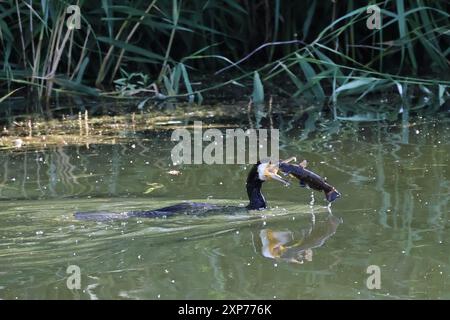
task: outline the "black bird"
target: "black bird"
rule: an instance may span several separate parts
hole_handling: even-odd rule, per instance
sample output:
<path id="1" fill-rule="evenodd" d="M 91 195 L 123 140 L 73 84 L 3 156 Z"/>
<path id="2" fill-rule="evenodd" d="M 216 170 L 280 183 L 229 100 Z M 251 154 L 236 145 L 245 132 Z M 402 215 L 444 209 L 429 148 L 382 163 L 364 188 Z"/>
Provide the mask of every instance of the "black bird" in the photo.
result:
<path id="1" fill-rule="evenodd" d="M 163 218 L 181 214 L 190 215 L 207 215 L 217 213 L 221 214 L 231 212 L 235 213 L 242 210 L 261 210 L 266 209 L 267 205 L 264 197 L 261 191 L 262 185 L 265 181 L 271 180 L 275 180 L 289 186 L 289 182 L 281 177 L 277 174 L 278 168 L 278 164 L 274 164 L 269 161 L 257 162 L 251 169 L 247 177 L 246 183 L 246 187 L 249 203 L 246 207 L 230 206 L 221 206 L 208 203 L 190 202 L 184 202 L 158 209 L 146 211 L 132 211 L 117 213 L 97 211 L 98 212 L 78 212 L 74 214 L 75 218 L 81 220 L 91 220 L 100 221 L 120 219 L 126 219 L 131 217 L 150 218 Z"/>

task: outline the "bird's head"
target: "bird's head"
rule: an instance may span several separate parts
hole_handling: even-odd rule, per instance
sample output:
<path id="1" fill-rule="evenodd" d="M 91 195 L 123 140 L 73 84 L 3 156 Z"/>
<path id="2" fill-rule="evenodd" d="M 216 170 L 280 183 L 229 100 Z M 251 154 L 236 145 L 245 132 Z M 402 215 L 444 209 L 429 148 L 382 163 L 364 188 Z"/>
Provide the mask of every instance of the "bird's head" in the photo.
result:
<path id="1" fill-rule="evenodd" d="M 278 164 L 273 163 L 269 160 L 263 160 L 257 162 L 251 169 L 247 178 L 247 184 L 252 184 L 256 183 L 261 184 L 266 181 L 273 180 L 280 182 L 289 187 L 290 182 L 278 175 L 278 169 L 279 171 Z"/>

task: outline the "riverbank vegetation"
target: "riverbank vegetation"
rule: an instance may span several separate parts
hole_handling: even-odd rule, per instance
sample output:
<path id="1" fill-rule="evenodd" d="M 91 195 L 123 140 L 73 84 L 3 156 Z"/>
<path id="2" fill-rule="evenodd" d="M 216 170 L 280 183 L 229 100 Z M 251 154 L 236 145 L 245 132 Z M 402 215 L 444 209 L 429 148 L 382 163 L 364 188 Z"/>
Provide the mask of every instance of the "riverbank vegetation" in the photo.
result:
<path id="1" fill-rule="evenodd" d="M 444 104 L 449 94 L 450 79 L 448 78 L 450 49 L 449 24 L 449 3 L 445 0 L 401 0 L 369 1 L 363 5 L 358 1 L 350 1 L 212 0 L 186 1 L 178 0 L 128 1 L 124 0 L 78 1 L 74 3 L 62 0 L 7 0 L 0 3 L 0 82 L 5 101 L 17 88 L 24 88 L 16 94 L 28 94 L 49 102 L 57 92 L 121 98 L 139 98 L 139 107 L 153 100 L 161 101 L 169 99 L 199 103 L 214 90 L 231 87 L 253 98 L 254 103 L 264 102 L 270 92 L 264 90 L 268 85 L 279 94 L 294 98 L 302 98 L 319 102 L 336 103 L 340 97 L 350 95 L 360 100 L 372 94 L 391 92 L 405 101 L 413 99 L 425 100 L 437 110 Z M 371 4 L 380 7 L 381 27 L 370 30 L 366 25 L 371 14 L 366 11 Z M 75 24 L 78 11 L 80 19 L 79 30 Z M 80 11 L 67 8 L 75 3 Z"/>

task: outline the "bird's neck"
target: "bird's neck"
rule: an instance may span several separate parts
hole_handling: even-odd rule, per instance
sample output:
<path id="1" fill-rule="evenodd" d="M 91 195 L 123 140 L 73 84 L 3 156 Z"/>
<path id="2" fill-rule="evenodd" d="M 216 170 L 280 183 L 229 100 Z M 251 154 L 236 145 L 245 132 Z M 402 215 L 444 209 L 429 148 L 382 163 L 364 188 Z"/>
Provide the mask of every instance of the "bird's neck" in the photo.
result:
<path id="1" fill-rule="evenodd" d="M 249 181 L 246 185 L 248 197 L 250 202 L 248 206 L 247 205 L 247 209 L 252 210 L 258 210 L 265 209 L 266 207 L 266 203 L 263 195 L 261 191 L 262 183 L 260 180 L 254 180 L 253 181 Z"/>

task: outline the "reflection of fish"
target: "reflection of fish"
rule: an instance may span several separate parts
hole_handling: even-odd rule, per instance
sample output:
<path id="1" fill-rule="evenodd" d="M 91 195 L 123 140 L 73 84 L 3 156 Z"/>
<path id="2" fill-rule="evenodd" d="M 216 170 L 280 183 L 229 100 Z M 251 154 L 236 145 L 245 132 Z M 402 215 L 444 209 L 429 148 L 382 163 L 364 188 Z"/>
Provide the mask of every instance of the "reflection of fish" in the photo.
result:
<path id="1" fill-rule="evenodd" d="M 308 187 L 312 189 L 320 191 L 324 191 L 326 198 L 328 202 L 332 202 L 341 196 L 341 195 L 334 187 L 327 183 L 325 179 L 310 170 L 306 169 L 306 159 L 299 165 L 291 164 L 287 163 L 295 159 L 294 157 L 289 160 L 285 161 L 281 161 L 279 164 L 279 170 L 286 175 L 291 175 L 295 177 L 299 180 L 302 187 Z"/>
<path id="2" fill-rule="evenodd" d="M 284 260 L 289 262 L 302 263 L 306 260 L 311 262 L 313 253 L 311 249 L 321 247 L 325 242 L 329 238 L 335 233 L 338 226 L 342 223 L 342 219 L 338 218 L 331 214 L 330 214 L 325 221 L 315 223 L 307 228 L 300 230 L 300 235 L 296 236 L 296 233 L 291 231 L 276 231 L 269 229 L 265 229 L 261 230 L 260 235 L 262 246 L 262 253 L 265 257 Z"/>

